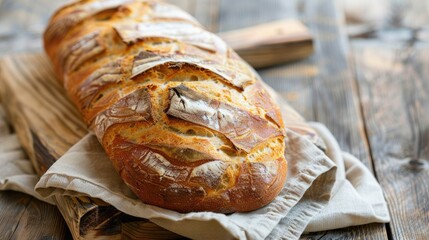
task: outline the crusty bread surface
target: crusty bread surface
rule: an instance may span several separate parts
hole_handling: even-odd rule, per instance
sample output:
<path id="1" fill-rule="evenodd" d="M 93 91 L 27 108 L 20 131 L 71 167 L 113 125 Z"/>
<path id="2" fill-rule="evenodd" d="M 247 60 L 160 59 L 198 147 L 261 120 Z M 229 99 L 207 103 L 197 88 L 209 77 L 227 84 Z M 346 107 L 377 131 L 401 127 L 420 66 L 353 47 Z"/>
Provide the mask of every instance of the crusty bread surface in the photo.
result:
<path id="1" fill-rule="evenodd" d="M 58 76 L 71 99 L 82 114 L 84 120 L 97 137 L 123 180 L 143 202 L 180 212 L 209 211 L 228 213 L 240 211 L 250 211 L 264 206 L 274 199 L 283 187 L 286 177 L 287 164 L 284 157 L 285 145 L 284 127 L 278 107 L 264 88 L 257 73 L 217 36 L 205 30 L 193 17 L 176 7 L 159 1 L 128 0 L 87 0 L 69 4 L 58 10 L 51 19 L 44 35 L 44 46 Z"/>

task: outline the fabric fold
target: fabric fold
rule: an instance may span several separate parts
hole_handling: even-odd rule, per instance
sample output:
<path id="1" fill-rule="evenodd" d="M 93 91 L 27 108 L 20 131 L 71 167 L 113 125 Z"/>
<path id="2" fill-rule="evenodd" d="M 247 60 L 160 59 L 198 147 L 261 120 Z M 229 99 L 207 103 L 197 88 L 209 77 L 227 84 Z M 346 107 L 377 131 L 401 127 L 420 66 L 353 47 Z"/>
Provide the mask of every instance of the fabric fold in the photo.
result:
<path id="1" fill-rule="evenodd" d="M 317 123 L 310 123 L 310 127 L 320 136 L 320 141 L 293 131 L 302 129 L 294 127 L 287 130 L 287 136 L 285 157 L 288 161 L 288 179 L 279 196 L 267 206 L 249 213 L 236 213 L 228 215 L 209 212 L 199 212 L 183 214 L 142 203 L 123 182 L 107 157 L 103 149 L 94 136 L 89 134 L 76 144 L 39 179 L 22 149 L 15 136 L 2 118 L 0 118 L 0 165 L 3 169 L 0 173 L 0 190 L 13 190 L 26 193 L 51 203 L 52 196 L 88 196 L 100 199 L 112 205 L 121 211 L 134 216 L 146 218 L 164 228 L 190 238 L 200 239 L 298 239 L 305 232 L 321 231 L 376 222 L 389 222 L 389 214 L 382 190 L 373 175 L 360 161 L 350 154 L 342 152 L 334 137 L 324 125 Z M 316 144 L 323 140 L 324 144 Z M 321 145 L 326 152 L 320 150 Z"/>
<path id="2" fill-rule="evenodd" d="M 330 197 L 330 191 L 335 181 L 335 165 L 324 153 L 308 140 L 293 132 L 287 130 L 288 140 L 286 144 L 286 158 L 290 159 L 289 164 L 288 181 L 278 197 L 268 205 L 255 211 L 247 213 L 236 213 L 229 215 L 207 212 L 199 212 L 183 214 L 142 203 L 129 189 L 122 181 L 94 135 L 89 134 L 74 146 L 43 175 L 35 188 L 43 197 L 50 197 L 54 195 L 87 196 L 100 199 L 112 205 L 121 211 L 127 214 L 148 219 L 164 228 L 193 239 L 207 239 L 207 237 L 215 239 L 262 239 L 267 237 L 279 223 L 285 219 L 291 209 L 301 200 L 309 188 L 317 189 L 310 195 L 314 200 L 318 199 L 318 203 L 307 209 L 305 221 L 307 223 L 326 205 Z M 298 238 L 302 232 L 293 237 Z"/>

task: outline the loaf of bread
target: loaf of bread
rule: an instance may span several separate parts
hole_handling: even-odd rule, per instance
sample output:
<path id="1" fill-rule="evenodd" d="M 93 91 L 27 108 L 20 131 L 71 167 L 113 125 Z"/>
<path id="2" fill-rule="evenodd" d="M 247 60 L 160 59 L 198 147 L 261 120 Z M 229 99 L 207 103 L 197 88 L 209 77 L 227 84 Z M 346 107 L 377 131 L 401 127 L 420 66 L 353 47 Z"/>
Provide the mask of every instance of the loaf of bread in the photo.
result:
<path id="1" fill-rule="evenodd" d="M 51 19 L 44 35 L 44 46 L 58 76 L 71 99 L 80 111 L 84 120 L 97 137 L 123 180 L 143 202 L 180 212 L 209 211 L 228 213 L 254 210 L 267 204 L 276 197 L 282 188 L 286 178 L 287 164 L 284 157 L 285 145 L 284 127 L 278 107 L 264 88 L 257 73 L 217 36 L 207 31 L 190 15 L 174 6 L 153 0 L 83 0 L 65 6 L 57 11 Z"/>

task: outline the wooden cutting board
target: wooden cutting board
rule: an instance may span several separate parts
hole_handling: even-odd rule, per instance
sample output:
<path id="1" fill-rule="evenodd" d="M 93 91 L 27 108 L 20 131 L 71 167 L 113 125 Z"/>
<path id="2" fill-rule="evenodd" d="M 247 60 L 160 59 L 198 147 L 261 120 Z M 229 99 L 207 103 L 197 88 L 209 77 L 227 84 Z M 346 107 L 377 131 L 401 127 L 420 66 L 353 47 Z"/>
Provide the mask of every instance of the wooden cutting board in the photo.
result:
<path id="1" fill-rule="evenodd" d="M 57 81 L 48 59 L 44 54 L 38 53 L 8 56 L 0 60 L 0 94 L 10 121 L 14 126 L 21 142 L 39 175 L 41 175 L 73 145 L 89 132 L 76 109 L 69 100 L 64 90 Z M 92 239 L 97 236 L 112 239 L 120 238 L 163 239 L 177 239 L 182 237 L 166 230 L 145 219 L 133 217 L 120 212 L 113 207 L 100 200 L 83 197 L 79 198 L 63 196 L 54 199 L 68 226 L 75 239 Z M 239 31 L 228 32 L 221 35 L 230 45 L 241 53 L 246 60 L 258 67 L 299 59 L 309 55 L 312 51 L 312 44 L 311 37 L 307 28 L 299 22 L 294 20 L 286 20 L 249 28 Z M 249 36 L 247 41 L 239 41 L 242 36 Z M 252 40 L 250 36 L 260 33 L 259 37 Z M 286 59 L 284 55 L 290 55 Z"/>
<path id="2" fill-rule="evenodd" d="M 302 59 L 310 55 L 313 51 L 312 37 L 307 27 L 299 21 L 294 19 L 285 19 L 231 31 L 221 33 L 217 34 L 246 61 L 255 68 L 261 68 Z"/>
<path id="3" fill-rule="evenodd" d="M 6 57 L 0 60 L 0 94 L 8 117 L 14 127 L 23 146 L 39 175 L 43 174 L 47 169 L 73 145 L 88 133 L 86 127 L 77 111 L 67 97 L 65 92 L 56 79 L 50 63 L 45 54 L 25 54 Z M 130 216 L 123 213 L 102 201 L 90 198 L 56 197 L 55 200 L 75 239 L 92 239 L 96 236 L 112 239 L 130 238 L 137 239 L 177 239 L 182 237 L 163 229 L 147 220 Z"/>

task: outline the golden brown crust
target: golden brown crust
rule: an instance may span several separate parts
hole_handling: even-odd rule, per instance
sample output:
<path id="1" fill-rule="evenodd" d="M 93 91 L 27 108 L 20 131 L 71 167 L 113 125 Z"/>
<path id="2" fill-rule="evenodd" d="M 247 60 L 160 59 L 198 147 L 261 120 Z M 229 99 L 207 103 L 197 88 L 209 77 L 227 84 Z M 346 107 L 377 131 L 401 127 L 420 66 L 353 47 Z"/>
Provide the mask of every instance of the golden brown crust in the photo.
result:
<path id="1" fill-rule="evenodd" d="M 122 146 L 112 149 L 114 164 L 127 184 L 143 201 L 147 203 L 181 212 L 202 211 L 213 211 L 227 213 L 239 211 L 250 211 L 261 207 L 269 203 L 278 193 L 281 189 L 285 180 L 286 161 L 282 158 L 261 162 L 248 162 L 240 163 L 223 161 L 214 159 L 197 161 L 190 164 L 181 160 L 165 157 L 162 153 L 143 145 L 128 143 L 124 148 L 125 139 L 117 138 L 114 146 Z M 116 159 L 124 159 L 119 161 Z"/>
<path id="2" fill-rule="evenodd" d="M 280 191 L 285 181 L 287 166 L 284 156 L 284 128 L 279 109 L 264 88 L 257 74 L 215 35 L 206 31 L 188 14 L 173 6 L 152 0 L 85 0 L 63 7 L 52 18 L 44 36 L 45 48 L 59 77 L 71 98 L 81 112 L 85 121 L 100 141 L 114 165 L 127 185 L 146 203 L 182 212 L 199 211 L 212 211 L 228 213 L 238 211 L 250 211 L 268 204 Z"/>

